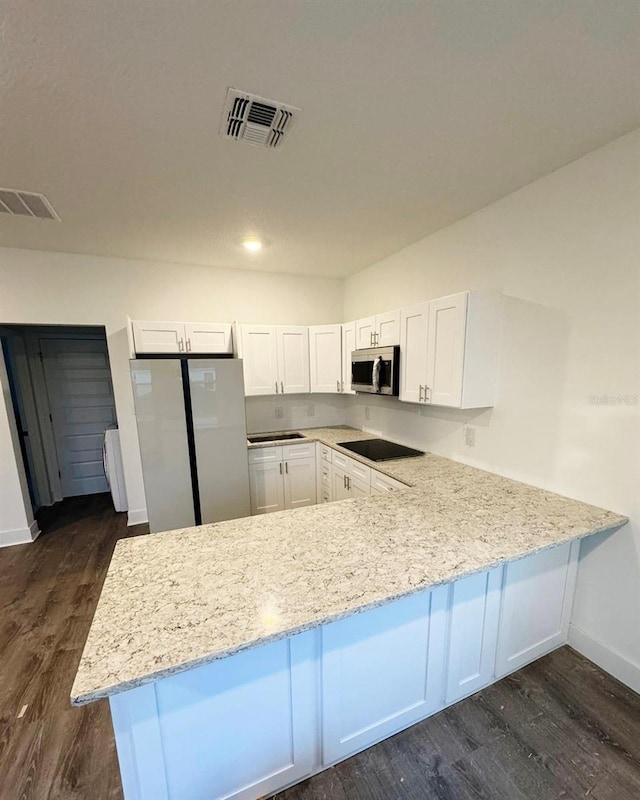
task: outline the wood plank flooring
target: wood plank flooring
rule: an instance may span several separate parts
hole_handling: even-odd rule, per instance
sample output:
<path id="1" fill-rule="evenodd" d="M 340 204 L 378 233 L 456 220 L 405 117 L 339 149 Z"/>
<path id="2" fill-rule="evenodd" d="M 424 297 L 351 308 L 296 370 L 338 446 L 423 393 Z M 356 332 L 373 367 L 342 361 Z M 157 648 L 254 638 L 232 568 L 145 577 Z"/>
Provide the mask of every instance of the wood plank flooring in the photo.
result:
<path id="1" fill-rule="evenodd" d="M 467 700 L 276 796 L 280 800 L 578 800 L 640 800 L 640 697 L 568 648 L 563 648 Z M 69 691 L 116 539 L 146 531 L 145 526 L 127 530 L 126 515 L 114 513 L 109 494 L 65 501 L 39 520 L 44 533 L 34 544 L 0 549 L 0 800 L 121 800 L 122 794 L 108 706 L 106 700 L 75 710 L 69 704 Z"/>

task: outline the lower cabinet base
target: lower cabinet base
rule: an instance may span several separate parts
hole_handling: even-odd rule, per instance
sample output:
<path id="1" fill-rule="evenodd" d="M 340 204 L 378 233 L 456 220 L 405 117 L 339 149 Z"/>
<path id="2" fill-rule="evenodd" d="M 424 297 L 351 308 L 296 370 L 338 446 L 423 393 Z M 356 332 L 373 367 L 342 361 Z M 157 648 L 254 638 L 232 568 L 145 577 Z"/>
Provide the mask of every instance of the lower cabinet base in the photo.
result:
<path id="1" fill-rule="evenodd" d="M 110 702 L 125 800 L 255 800 L 286 788 L 418 722 L 486 686 L 566 642 L 577 562 L 578 544 L 566 544 L 429 591 L 424 591 L 349 617 L 110 697 Z"/>

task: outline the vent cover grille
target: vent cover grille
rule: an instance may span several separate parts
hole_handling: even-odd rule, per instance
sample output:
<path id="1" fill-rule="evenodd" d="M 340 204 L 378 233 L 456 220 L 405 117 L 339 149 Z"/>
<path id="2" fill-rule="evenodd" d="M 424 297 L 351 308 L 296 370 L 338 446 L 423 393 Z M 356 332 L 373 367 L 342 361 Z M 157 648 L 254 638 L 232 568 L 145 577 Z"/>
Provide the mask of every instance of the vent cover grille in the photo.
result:
<path id="1" fill-rule="evenodd" d="M 46 197 L 42 194 L 10 189 L 6 189 L 0 188 L 0 213 L 18 216 L 35 217 L 41 219 L 61 220 Z"/>
<path id="2" fill-rule="evenodd" d="M 300 109 L 231 88 L 227 92 L 220 133 L 225 137 L 238 141 L 244 141 L 254 146 L 273 148 L 279 147 L 291 128 L 293 121 Z"/>

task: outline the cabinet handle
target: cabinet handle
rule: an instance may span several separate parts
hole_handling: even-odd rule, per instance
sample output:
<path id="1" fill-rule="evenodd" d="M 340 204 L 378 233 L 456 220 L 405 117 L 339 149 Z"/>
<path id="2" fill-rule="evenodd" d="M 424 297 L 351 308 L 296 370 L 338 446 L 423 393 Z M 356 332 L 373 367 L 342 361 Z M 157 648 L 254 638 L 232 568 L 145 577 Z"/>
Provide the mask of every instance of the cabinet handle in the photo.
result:
<path id="1" fill-rule="evenodd" d="M 351 486 L 350 481 L 350 477 L 347 476 L 347 489 L 350 490 Z"/>
<path id="2" fill-rule="evenodd" d="M 424 389 L 423 385 L 420 385 L 419 388 L 419 400 L 420 402 L 423 401 L 423 389 Z"/>
<path id="3" fill-rule="evenodd" d="M 340 384 L 340 380 L 338 380 L 336 381 L 337 385 L 337 392 L 339 393 L 341 391 Z"/>
<path id="4" fill-rule="evenodd" d="M 431 402 L 431 389 L 427 386 L 425 384 L 425 402 Z"/>
<path id="5" fill-rule="evenodd" d="M 281 393 L 284 393 L 284 388 L 282 380 L 280 384 L 281 388 Z"/>
<path id="6" fill-rule="evenodd" d="M 278 392 L 278 383 L 276 380 L 275 385 L 275 390 L 277 394 Z"/>
<path id="7" fill-rule="evenodd" d="M 282 463 L 281 461 L 279 465 L 279 470 L 281 476 L 283 474 Z"/>
<path id="8" fill-rule="evenodd" d="M 191 351 L 191 343 L 190 338 L 187 338 L 186 343 L 186 349 L 187 351 Z"/>
<path id="9" fill-rule="evenodd" d="M 184 343 L 182 338 L 179 338 L 178 344 L 179 350 L 179 352 L 183 352 L 184 348 Z"/>
<path id="10" fill-rule="evenodd" d="M 346 475 L 344 475 L 343 478 L 343 488 L 346 489 L 347 487 L 346 479 Z"/>
<path id="11" fill-rule="evenodd" d="M 285 471 L 287 475 L 288 473 L 288 462 L 285 462 Z"/>

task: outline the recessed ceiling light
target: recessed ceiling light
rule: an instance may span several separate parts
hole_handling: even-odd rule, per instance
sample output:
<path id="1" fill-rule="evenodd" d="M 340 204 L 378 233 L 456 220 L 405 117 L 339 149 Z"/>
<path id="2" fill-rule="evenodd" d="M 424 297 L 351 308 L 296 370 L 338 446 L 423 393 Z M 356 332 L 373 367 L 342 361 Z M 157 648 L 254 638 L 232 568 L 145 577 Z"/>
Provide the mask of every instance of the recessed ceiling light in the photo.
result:
<path id="1" fill-rule="evenodd" d="M 251 252 L 258 252 L 262 247 L 262 243 L 260 239 L 254 238 L 248 238 L 243 241 L 243 245 L 245 249 Z"/>

